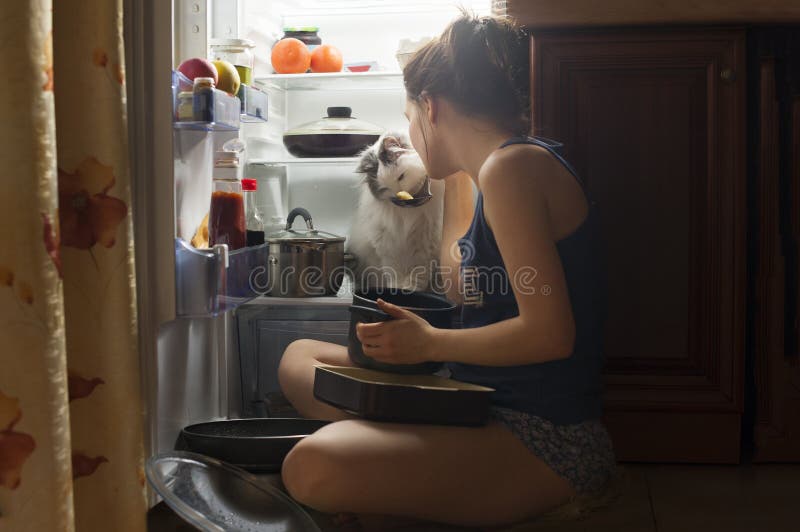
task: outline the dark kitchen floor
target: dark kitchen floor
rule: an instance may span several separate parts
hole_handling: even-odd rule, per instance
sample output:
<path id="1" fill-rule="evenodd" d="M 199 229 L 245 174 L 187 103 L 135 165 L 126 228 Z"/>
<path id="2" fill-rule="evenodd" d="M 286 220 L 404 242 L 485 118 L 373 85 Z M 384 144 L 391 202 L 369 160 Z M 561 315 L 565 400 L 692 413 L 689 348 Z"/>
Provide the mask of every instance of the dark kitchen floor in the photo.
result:
<path id="1" fill-rule="evenodd" d="M 800 465 L 693 466 L 689 465 L 627 465 L 620 466 L 624 476 L 620 482 L 619 495 L 607 506 L 576 517 L 566 510 L 528 523 L 492 530 L 492 532 L 729 532 L 795 532 L 800 530 Z M 324 532 L 389 531 L 393 530 L 434 532 L 474 530 L 396 518 L 363 515 L 355 522 L 337 524 L 334 516 L 310 512 Z M 176 517 L 163 507 L 163 503 L 150 511 L 149 532 L 193 530 L 187 527 L 176 527 Z M 280 487 L 280 477 L 274 474 L 269 480 Z"/>

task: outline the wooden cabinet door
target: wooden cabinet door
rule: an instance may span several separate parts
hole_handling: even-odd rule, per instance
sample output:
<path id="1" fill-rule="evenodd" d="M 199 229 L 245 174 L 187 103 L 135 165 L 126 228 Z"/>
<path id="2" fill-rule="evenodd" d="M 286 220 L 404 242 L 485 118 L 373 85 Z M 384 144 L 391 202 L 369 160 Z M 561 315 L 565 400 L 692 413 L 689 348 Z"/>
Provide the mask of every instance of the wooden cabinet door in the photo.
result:
<path id="1" fill-rule="evenodd" d="M 745 339 L 746 235 L 745 188 L 745 30 L 733 29 L 635 30 L 540 33 L 532 35 L 532 106 L 534 134 L 559 140 L 598 205 L 605 253 L 609 292 L 605 345 L 605 418 L 621 460 L 646 461 L 735 462 L 739 461 Z"/>
<path id="2" fill-rule="evenodd" d="M 749 98 L 756 123 L 751 126 L 752 185 L 751 240 L 755 252 L 751 275 L 753 324 L 751 345 L 755 402 L 754 409 L 754 461 L 800 461 L 800 307 L 800 263 L 798 253 L 800 246 L 800 26 L 789 28 L 764 28 L 751 32 L 749 47 L 752 51 L 750 68 L 752 75 Z"/>

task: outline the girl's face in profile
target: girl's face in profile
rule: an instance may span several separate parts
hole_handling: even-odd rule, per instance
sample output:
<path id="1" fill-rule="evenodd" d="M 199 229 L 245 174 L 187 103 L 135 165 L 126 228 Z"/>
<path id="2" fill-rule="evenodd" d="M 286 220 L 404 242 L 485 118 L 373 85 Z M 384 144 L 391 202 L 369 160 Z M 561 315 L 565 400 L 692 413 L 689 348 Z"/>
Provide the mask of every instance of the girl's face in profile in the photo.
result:
<path id="1" fill-rule="evenodd" d="M 409 122 L 409 136 L 412 145 L 419 155 L 430 178 L 435 179 L 442 179 L 455 172 L 457 168 L 449 168 L 453 166 L 447 159 L 446 152 L 441 145 L 437 132 L 431 125 L 426 112 L 427 103 L 423 101 L 417 102 L 407 99 L 405 114 Z"/>

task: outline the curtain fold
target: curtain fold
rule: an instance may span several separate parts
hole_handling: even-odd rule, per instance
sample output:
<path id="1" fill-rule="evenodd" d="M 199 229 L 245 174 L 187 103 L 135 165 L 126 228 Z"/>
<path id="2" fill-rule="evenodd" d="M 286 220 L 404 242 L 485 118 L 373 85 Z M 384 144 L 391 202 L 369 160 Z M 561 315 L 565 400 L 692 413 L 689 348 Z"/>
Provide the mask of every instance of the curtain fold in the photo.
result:
<path id="1" fill-rule="evenodd" d="M 126 114 L 121 0 L 19 0 L 0 9 L 0 46 L 4 59 L 4 79 L 0 84 L 0 159 L 0 361 L 0 530 L 145 530 L 143 425 L 140 387 Z"/>

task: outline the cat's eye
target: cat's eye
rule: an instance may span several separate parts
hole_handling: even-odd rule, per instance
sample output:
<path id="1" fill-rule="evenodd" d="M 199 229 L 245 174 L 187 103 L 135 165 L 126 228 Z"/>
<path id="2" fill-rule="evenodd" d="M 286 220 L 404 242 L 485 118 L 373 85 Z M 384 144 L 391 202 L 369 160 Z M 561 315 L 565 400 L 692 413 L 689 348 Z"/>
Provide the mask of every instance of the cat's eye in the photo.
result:
<path id="1" fill-rule="evenodd" d="M 405 176 L 405 174 L 403 173 L 398 177 L 398 181 L 404 180 L 403 179 Z"/>

